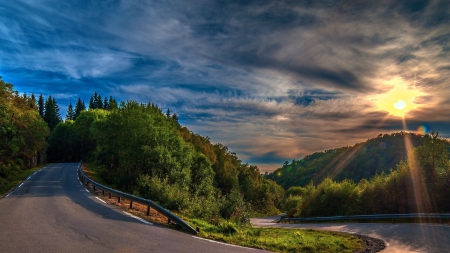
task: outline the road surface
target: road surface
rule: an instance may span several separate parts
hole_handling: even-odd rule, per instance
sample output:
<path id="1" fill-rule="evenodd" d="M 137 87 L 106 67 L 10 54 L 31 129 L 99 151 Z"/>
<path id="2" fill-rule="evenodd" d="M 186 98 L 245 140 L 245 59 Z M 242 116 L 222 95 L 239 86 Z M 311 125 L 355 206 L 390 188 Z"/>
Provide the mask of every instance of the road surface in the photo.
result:
<path id="1" fill-rule="evenodd" d="M 450 226 L 438 224 L 386 224 L 364 223 L 345 223 L 293 224 L 280 224 L 273 221 L 280 217 L 269 217 L 265 218 L 258 218 L 250 219 L 254 227 L 280 227 L 284 228 L 317 229 L 354 233 L 380 239 L 386 243 L 386 248 L 380 253 L 402 253 L 406 252 L 410 253 L 422 253 L 426 252 L 433 253 L 437 253 L 450 252 Z"/>
<path id="2" fill-rule="evenodd" d="M 140 252 L 212 252 L 216 253 L 235 252 L 268 252 L 260 250 L 246 248 L 207 241 L 182 232 L 155 225 L 146 224 L 124 213 L 123 209 L 102 202 L 86 190 L 77 177 L 77 163 L 66 163 L 62 164 L 53 164 L 45 167 L 33 174 L 11 193 L 0 200 L 0 252 Z"/>

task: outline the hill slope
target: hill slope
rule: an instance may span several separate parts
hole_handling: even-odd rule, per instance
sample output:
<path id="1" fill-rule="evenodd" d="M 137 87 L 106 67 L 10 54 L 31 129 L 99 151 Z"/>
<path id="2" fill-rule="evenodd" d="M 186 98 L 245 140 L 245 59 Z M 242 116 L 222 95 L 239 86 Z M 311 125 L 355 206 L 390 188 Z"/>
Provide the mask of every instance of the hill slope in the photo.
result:
<path id="1" fill-rule="evenodd" d="M 299 160 L 294 160 L 290 163 L 286 162 L 282 167 L 267 175 L 266 178 L 273 180 L 282 186 L 286 189 L 292 186 L 303 186 L 307 184 L 312 180 L 316 184 L 321 182 L 328 176 L 339 181 L 348 178 L 357 182 L 364 178 L 368 179 L 383 172 L 388 172 L 391 168 L 395 168 L 398 163 L 406 158 L 405 138 L 409 137 L 413 146 L 415 147 L 421 144 L 422 136 L 413 133 L 400 132 L 396 133 L 380 135 L 375 138 L 369 139 L 365 142 L 356 144 L 352 146 L 343 147 L 314 153 Z"/>

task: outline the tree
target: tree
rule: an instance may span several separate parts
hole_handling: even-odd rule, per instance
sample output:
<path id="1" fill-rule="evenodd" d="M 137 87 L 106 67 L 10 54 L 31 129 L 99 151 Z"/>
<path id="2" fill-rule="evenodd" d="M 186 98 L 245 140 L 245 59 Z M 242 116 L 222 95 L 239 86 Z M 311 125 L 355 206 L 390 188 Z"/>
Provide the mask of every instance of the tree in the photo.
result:
<path id="1" fill-rule="evenodd" d="M 46 122 L 49 127 L 51 131 L 62 121 L 59 111 L 59 108 L 57 104 L 55 99 L 50 96 L 46 100 L 45 104 L 44 117 L 43 117 L 45 122 Z"/>
<path id="2" fill-rule="evenodd" d="M 91 97 L 89 103 L 89 109 L 103 109 L 103 101 L 101 95 L 99 94 L 95 91 L 93 95 Z"/>
<path id="3" fill-rule="evenodd" d="M 108 103 L 109 105 L 109 109 L 116 109 L 118 108 L 118 104 L 116 100 L 117 99 L 115 99 L 111 96 L 110 95 Z"/>
<path id="4" fill-rule="evenodd" d="M 66 122 L 68 120 L 74 120 L 75 118 L 75 112 L 71 103 L 69 103 L 69 107 L 68 105 L 66 116 L 65 118 Z"/>
<path id="5" fill-rule="evenodd" d="M 110 107 L 108 99 L 105 97 L 103 103 L 103 109 L 108 110 L 110 109 Z"/>
<path id="6" fill-rule="evenodd" d="M 44 104 L 44 99 L 42 95 L 43 94 L 40 94 L 38 100 L 38 110 L 39 114 L 41 117 L 42 119 L 44 116 L 44 109 L 45 111 Z"/>
<path id="7" fill-rule="evenodd" d="M 417 148 L 417 155 L 419 159 L 420 164 L 425 174 L 426 180 L 432 185 L 435 181 L 436 169 L 440 167 L 444 167 L 448 164 L 449 158 L 449 152 L 448 148 L 449 146 L 449 142 L 441 137 L 437 131 L 433 131 L 428 134 L 424 136 L 424 141 L 423 139 L 422 145 Z"/>
<path id="8" fill-rule="evenodd" d="M 75 112 L 73 120 L 74 120 L 79 116 L 82 111 L 86 110 L 86 107 L 84 101 L 81 100 L 79 96 L 78 98 L 75 106 Z"/>
<path id="9" fill-rule="evenodd" d="M 21 169 L 27 166 L 34 166 L 38 161 L 38 152 L 46 146 L 45 138 L 48 136 L 49 132 L 48 128 L 43 120 L 40 116 L 36 107 L 30 106 L 31 98 L 25 95 L 19 96 L 17 91 L 13 90 L 13 85 L 5 82 L 0 78 L 0 168 L 0 188 L 2 188 L 3 178 L 8 178 L 8 175 L 13 175 L 20 172 Z"/>

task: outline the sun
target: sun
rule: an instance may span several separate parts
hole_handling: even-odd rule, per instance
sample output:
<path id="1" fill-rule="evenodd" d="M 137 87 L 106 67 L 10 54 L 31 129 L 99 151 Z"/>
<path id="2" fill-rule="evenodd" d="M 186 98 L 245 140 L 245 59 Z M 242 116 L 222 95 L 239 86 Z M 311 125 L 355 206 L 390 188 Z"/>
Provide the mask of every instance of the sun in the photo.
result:
<path id="1" fill-rule="evenodd" d="M 400 99 L 398 101 L 393 104 L 394 108 L 396 108 L 396 109 L 401 111 L 402 110 L 407 106 L 406 102 Z"/>
<path id="2" fill-rule="evenodd" d="M 425 95 L 425 93 L 416 88 L 410 87 L 406 84 L 398 80 L 390 82 L 392 88 L 387 93 L 376 95 L 375 102 L 379 110 L 387 111 L 390 115 L 403 118 L 410 112 L 417 109 L 422 105 L 416 103 L 416 98 Z"/>

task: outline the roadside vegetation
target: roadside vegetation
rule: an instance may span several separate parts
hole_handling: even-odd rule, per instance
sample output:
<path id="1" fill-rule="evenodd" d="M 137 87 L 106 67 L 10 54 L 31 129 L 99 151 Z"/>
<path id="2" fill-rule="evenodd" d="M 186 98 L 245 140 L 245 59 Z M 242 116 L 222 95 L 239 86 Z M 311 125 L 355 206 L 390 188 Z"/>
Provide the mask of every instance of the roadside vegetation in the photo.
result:
<path id="1" fill-rule="evenodd" d="M 0 195 L 5 193 L 19 181 L 32 171 L 32 167 L 45 163 L 45 158 L 46 138 L 50 133 L 47 125 L 38 112 L 38 107 L 34 96 L 20 95 L 13 89 L 13 85 L 5 82 L 0 78 Z"/>
<path id="2" fill-rule="evenodd" d="M 201 231 L 200 236 L 206 238 L 221 241 L 227 243 L 249 247 L 264 249 L 279 252 L 346 252 L 350 253 L 362 249 L 362 240 L 355 236 L 343 233 L 313 230 L 270 228 L 253 228 L 247 225 L 238 225 L 239 223 L 231 221 L 221 220 L 211 222 L 207 222 L 197 219 L 189 219 L 189 222 L 200 228 Z"/>

